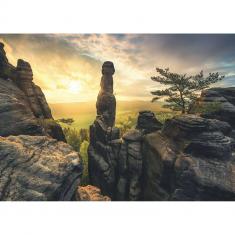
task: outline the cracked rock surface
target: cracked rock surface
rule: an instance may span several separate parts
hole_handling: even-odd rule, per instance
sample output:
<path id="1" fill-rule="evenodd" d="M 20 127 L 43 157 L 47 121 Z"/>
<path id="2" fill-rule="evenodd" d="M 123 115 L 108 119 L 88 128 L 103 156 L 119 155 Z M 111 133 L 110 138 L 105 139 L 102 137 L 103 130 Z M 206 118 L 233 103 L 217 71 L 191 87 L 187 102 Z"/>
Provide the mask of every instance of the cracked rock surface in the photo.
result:
<path id="1" fill-rule="evenodd" d="M 82 172 L 82 165 L 81 160 L 77 152 L 73 151 L 72 147 L 63 142 L 59 142 L 56 140 L 46 136 L 37 136 L 22 135 L 18 136 L 0 137 L 0 200 L 28 201 L 55 200 L 71 200 L 76 192 Z"/>

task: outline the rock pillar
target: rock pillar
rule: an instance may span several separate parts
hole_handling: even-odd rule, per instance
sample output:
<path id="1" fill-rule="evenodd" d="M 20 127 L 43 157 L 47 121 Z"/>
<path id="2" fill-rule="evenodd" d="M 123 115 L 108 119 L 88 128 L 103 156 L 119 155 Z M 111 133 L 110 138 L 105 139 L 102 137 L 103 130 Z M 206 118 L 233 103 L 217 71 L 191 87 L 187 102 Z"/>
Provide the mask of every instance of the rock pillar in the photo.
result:
<path id="1" fill-rule="evenodd" d="M 114 197 L 116 188 L 117 160 L 120 144 L 120 138 L 119 129 L 114 127 L 115 122 L 116 104 L 116 100 L 113 94 L 113 75 L 115 71 L 113 63 L 109 61 L 103 63 L 102 70 L 102 74 L 100 86 L 101 86 L 97 99 L 96 107 L 97 109 L 97 116 L 94 122 L 90 127 L 90 144 L 88 150 L 88 155 L 89 173 L 90 183 L 100 188 L 102 193 L 111 197 L 112 198 Z"/>

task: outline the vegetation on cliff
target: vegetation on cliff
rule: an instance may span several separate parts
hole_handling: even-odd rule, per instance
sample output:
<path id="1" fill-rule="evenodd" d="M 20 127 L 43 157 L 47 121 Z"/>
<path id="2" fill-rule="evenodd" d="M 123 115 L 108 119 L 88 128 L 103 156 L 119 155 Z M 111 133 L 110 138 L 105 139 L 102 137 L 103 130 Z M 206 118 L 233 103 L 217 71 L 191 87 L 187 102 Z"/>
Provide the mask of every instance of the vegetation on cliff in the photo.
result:
<path id="1" fill-rule="evenodd" d="M 172 73 L 167 69 L 156 68 L 156 70 L 160 75 L 155 76 L 150 78 L 153 80 L 168 87 L 166 89 L 153 91 L 151 92 L 154 97 L 151 102 L 161 99 L 159 98 L 166 97 L 165 101 L 168 103 L 163 106 L 171 109 L 174 111 L 180 111 L 183 113 L 188 113 L 193 102 L 200 96 L 200 92 L 208 87 L 212 84 L 216 83 L 224 78 L 224 76 L 220 76 L 218 72 L 214 73 L 209 73 L 210 76 L 204 77 L 203 71 L 193 76 L 189 76 L 185 74 Z"/>

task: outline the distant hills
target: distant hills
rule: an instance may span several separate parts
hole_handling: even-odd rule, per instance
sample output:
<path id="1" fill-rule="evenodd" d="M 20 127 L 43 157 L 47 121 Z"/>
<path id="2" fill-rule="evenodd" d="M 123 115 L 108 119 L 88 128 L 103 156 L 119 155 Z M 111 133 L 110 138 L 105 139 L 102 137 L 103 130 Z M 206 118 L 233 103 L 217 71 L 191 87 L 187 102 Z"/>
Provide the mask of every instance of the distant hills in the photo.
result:
<path id="1" fill-rule="evenodd" d="M 69 117 L 74 118 L 78 118 L 82 115 L 92 115 L 95 119 L 96 113 L 96 111 L 95 102 L 77 102 L 75 103 L 59 103 L 49 104 L 51 108 L 53 115 L 56 119 L 64 117 L 65 118 Z M 155 112 L 162 111 L 166 111 L 166 109 L 162 108 L 163 102 L 157 102 L 153 103 L 149 101 L 118 101 L 117 104 L 117 113 L 128 112 L 136 112 L 143 110 L 150 110 Z"/>

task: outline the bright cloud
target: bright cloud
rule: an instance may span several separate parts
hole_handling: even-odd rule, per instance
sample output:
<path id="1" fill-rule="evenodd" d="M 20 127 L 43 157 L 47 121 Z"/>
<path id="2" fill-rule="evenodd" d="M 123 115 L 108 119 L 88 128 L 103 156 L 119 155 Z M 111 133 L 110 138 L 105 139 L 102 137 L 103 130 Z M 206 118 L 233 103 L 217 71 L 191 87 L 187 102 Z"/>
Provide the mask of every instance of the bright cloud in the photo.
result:
<path id="1" fill-rule="evenodd" d="M 137 100 L 151 100 L 150 91 L 161 87 L 159 84 L 153 82 L 150 77 L 155 75 L 155 66 L 168 67 L 174 71 L 184 73 L 197 73 L 202 69 L 206 72 L 217 71 L 227 76 L 226 80 L 219 85 L 230 86 L 235 86 L 235 35 L 148 35 L 144 34 L 108 35 L 103 34 L 101 35 L 68 35 L 59 34 L 55 35 L 0 35 L 0 41 L 4 42 L 8 58 L 11 63 L 15 66 L 18 58 L 24 59 L 30 63 L 33 69 L 35 83 L 41 86 L 49 102 L 71 102 L 95 100 L 98 92 L 101 74 L 101 66 L 104 61 L 109 60 L 113 61 L 115 66 L 116 71 L 114 76 L 115 82 L 115 93 L 118 99 L 123 100 L 128 99 Z"/>

